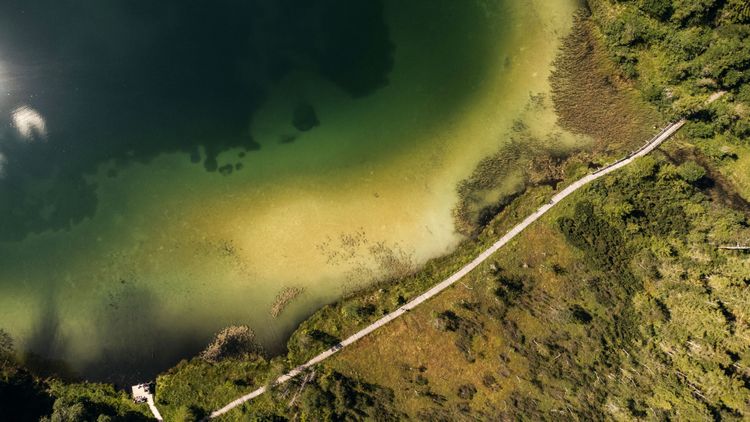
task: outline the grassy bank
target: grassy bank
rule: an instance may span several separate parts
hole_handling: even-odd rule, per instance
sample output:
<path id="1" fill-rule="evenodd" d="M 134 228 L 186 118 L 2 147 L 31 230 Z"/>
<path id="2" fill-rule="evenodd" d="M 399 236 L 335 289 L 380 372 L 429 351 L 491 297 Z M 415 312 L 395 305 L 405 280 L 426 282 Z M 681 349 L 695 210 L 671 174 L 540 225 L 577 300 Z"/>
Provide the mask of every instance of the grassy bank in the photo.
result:
<path id="1" fill-rule="evenodd" d="M 585 189 L 530 229 L 460 285 L 336 357 L 330 365 L 336 371 L 393 390 L 397 407 L 414 419 L 454 420 L 489 417 L 543 419 L 553 414 L 580 419 L 612 418 L 626 420 L 637 418 L 693 420 L 720 417 L 730 421 L 748 415 L 748 347 L 746 313 L 749 297 L 746 286 L 750 271 L 746 256 L 719 251 L 715 244 L 749 236 L 746 215 L 711 199 L 714 192 L 697 187 L 706 180 L 690 180 L 692 162 L 671 165 L 666 155 L 657 155 Z"/>

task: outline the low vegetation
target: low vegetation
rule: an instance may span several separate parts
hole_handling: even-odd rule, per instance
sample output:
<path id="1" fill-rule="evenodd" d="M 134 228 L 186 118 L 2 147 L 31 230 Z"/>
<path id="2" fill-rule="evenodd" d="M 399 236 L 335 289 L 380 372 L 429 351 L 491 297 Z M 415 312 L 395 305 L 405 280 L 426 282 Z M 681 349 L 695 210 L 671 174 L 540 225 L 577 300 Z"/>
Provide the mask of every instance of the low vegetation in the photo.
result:
<path id="1" fill-rule="evenodd" d="M 462 181 L 458 186 L 459 201 L 454 210 L 454 219 L 457 229 L 466 236 L 475 236 L 504 208 L 530 188 L 542 186 L 554 187 L 565 179 L 564 168 L 570 168 L 573 161 L 581 162 L 581 155 L 573 154 L 575 150 L 562 147 L 549 140 L 545 141 L 534 137 L 522 126 L 517 126 L 511 136 L 496 153 L 482 160 L 469 178 Z"/>

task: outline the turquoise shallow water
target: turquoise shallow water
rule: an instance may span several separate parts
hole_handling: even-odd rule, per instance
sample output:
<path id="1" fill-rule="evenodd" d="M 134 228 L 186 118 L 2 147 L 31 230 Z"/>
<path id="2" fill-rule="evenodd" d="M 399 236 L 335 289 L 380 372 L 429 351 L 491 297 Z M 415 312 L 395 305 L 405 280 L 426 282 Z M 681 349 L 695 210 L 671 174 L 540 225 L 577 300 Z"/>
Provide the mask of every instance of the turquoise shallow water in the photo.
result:
<path id="1" fill-rule="evenodd" d="M 243 2 L 110 2 L 106 4 L 39 2 L 32 6 L 10 0 L 0 5 L 0 255 L 0 325 L 16 338 L 19 348 L 84 377 L 124 382 L 149 376 L 200 350 L 214 332 L 226 324 L 249 323 L 269 350 L 278 352 L 290 330 L 310 312 L 344 293 L 394 271 L 381 264 L 395 260 L 408 269 L 449 250 L 459 239 L 450 221 L 456 183 L 501 142 L 501 133 L 526 105 L 529 93 L 546 90 L 546 75 L 557 37 L 567 26 L 575 2 L 448 1 L 285 1 Z M 275 296 L 288 285 L 306 289 L 277 319 L 268 314 Z"/>

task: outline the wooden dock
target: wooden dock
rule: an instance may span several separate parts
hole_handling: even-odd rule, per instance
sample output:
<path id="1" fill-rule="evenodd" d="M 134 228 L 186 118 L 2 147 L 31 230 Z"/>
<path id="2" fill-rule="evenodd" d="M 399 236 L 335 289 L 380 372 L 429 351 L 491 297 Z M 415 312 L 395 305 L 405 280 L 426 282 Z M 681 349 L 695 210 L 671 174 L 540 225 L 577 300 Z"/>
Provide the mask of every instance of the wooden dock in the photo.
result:
<path id="1" fill-rule="evenodd" d="M 132 394 L 133 398 L 136 403 L 147 403 L 148 406 L 151 412 L 154 416 L 156 420 L 163 421 L 163 419 L 155 405 L 152 385 L 149 383 L 141 383 L 143 384 L 138 384 L 131 387 Z"/>

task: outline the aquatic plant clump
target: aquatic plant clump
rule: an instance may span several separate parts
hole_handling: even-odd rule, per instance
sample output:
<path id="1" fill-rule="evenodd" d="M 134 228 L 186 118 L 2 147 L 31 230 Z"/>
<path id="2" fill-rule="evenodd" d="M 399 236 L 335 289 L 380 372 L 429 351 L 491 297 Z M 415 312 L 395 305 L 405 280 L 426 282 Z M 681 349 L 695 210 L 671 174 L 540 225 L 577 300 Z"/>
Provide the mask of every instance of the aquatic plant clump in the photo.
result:
<path id="1" fill-rule="evenodd" d="M 292 301 L 302 293 L 304 292 L 304 288 L 294 287 L 287 287 L 282 290 L 275 298 L 270 312 L 273 318 L 277 318 Z"/>
<path id="2" fill-rule="evenodd" d="M 256 341 L 254 331 L 246 325 L 239 326 L 230 326 L 223 329 L 217 333 L 214 339 L 200 355 L 202 359 L 208 362 L 215 363 L 227 358 L 234 357 L 241 357 L 253 355 L 260 355 L 264 352 L 261 347 Z"/>

